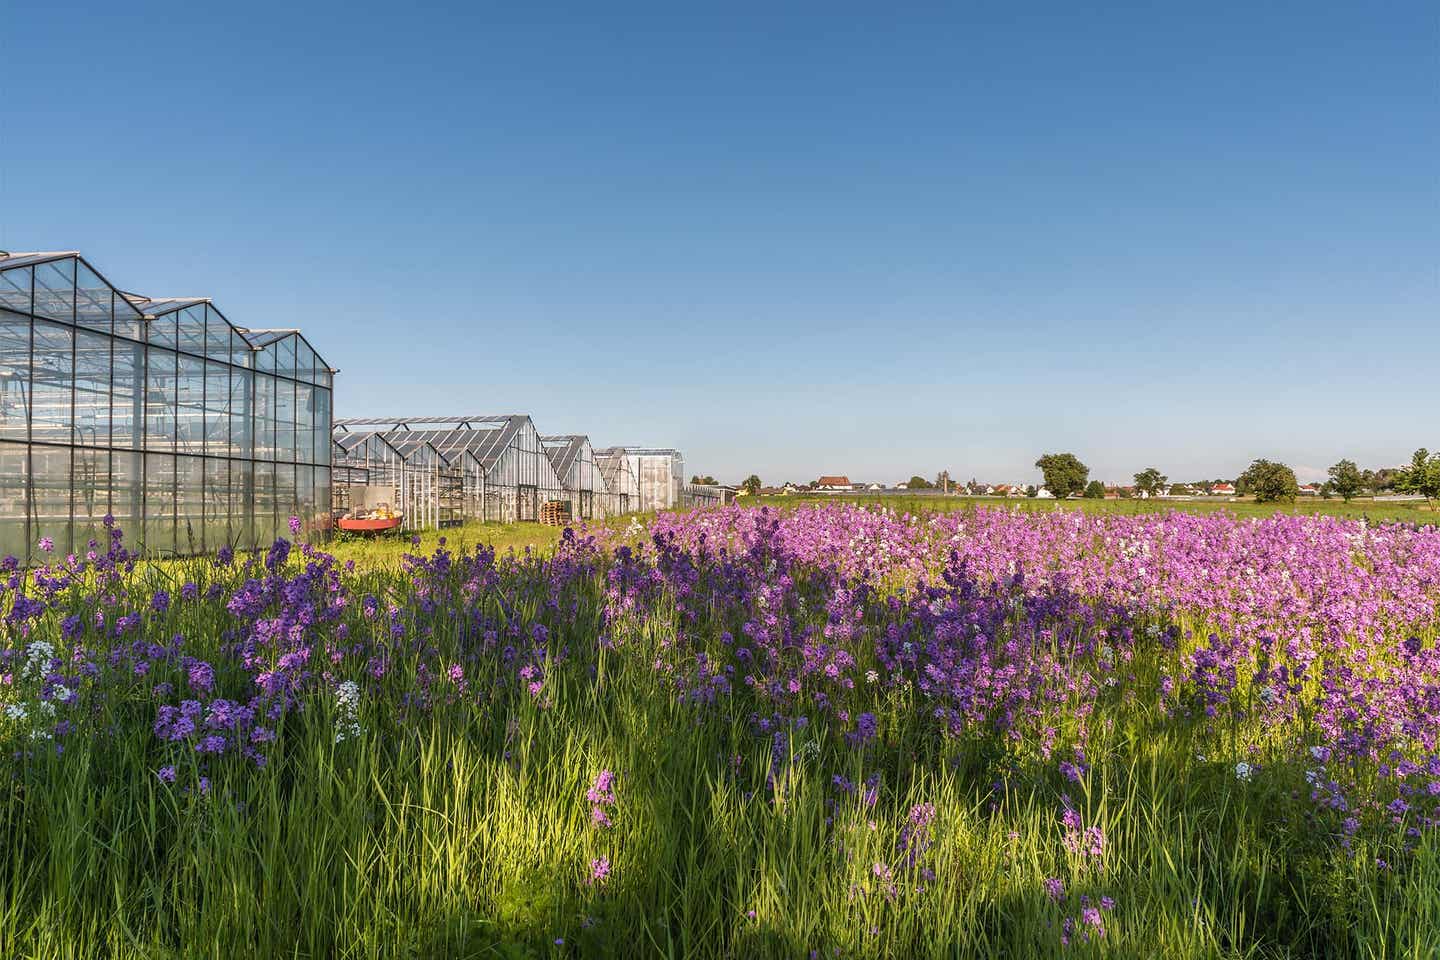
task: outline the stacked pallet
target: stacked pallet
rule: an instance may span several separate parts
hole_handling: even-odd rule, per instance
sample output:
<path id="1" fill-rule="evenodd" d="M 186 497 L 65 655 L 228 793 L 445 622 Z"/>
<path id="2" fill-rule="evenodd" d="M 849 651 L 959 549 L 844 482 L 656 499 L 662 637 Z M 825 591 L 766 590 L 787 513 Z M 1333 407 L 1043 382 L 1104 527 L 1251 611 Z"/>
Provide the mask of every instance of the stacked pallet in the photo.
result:
<path id="1" fill-rule="evenodd" d="M 564 526 L 570 524 L 572 520 L 571 505 L 569 501 L 561 500 L 549 500 L 542 504 L 540 511 L 539 519 L 542 524 L 554 526 Z"/>

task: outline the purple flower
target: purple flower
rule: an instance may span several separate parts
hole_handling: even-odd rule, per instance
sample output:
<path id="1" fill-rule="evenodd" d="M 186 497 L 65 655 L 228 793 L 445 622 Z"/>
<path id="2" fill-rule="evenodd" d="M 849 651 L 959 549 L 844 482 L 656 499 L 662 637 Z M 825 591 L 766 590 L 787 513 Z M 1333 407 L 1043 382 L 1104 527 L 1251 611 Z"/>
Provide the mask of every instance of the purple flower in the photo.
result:
<path id="1" fill-rule="evenodd" d="M 204 737 L 196 744 L 195 748 L 198 753 L 207 754 L 218 754 L 223 753 L 226 748 L 226 738 L 221 735 L 215 734 Z"/>
<path id="2" fill-rule="evenodd" d="M 55 547 L 53 539 L 48 536 L 44 536 L 38 539 L 38 548 L 42 551 L 48 553 L 53 551 Z"/>
<path id="3" fill-rule="evenodd" d="M 173 784 L 176 780 L 177 775 L 176 768 L 174 765 L 161 767 L 156 773 L 159 780 L 168 784 Z"/>
<path id="4" fill-rule="evenodd" d="M 601 885 L 608 879 L 611 874 L 611 864 L 608 857 L 602 856 L 591 860 L 590 865 L 591 874 L 590 877 L 590 883 L 597 885 Z"/>

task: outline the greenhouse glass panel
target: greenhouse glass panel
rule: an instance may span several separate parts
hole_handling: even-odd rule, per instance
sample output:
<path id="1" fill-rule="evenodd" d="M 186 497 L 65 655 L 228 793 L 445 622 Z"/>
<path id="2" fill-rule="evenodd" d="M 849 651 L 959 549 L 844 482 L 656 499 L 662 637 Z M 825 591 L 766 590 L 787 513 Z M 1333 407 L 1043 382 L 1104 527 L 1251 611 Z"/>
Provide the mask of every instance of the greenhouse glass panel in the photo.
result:
<path id="1" fill-rule="evenodd" d="M 28 440 L 31 324 L 30 319 L 0 310 L 0 439 Z"/>
<path id="2" fill-rule="evenodd" d="M 63 554 L 70 551 L 71 453 L 70 448 L 33 445 L 31 452 L 31 531 L 34 538 L 48 537 L 54 541 L 55 550 Z"/>
<path id="3" fill-rule="evenodd" d="M 178 355 L 172 351 L 151 347 L 147 352 L 145 407 L 145 447 L 150 450 L 163 451 L 173 451 L 175 446 L 176 423 L 178 412 L 175 383 L 177 374 Z"/>
<path id="4" fill-rule="evenodd" d="M 110 429 L 111 337 L 82 329 L 75 333 L 74 418 L 75 444 L 97 447 L 110 446 Z"/>
<path id="5" fill-rule="evenodd" d="M 177 333 L 178 349 L 202 357 L 205 353 L 206 342 L 205 325 L 205 305 L 200 304 L 177 311 Z"/>
<path id="6" fill-rule="evenodd" d="M 265 546 L 272 542 L 276 535 L 277 527 L 275 516 L 276 505 L 275 494 L 275 463 L 257 459 L 253 464 L 254 474 L 253 494 L 254 512 L 253 542 L 258 546 Z"/>
<path id="7" fill-rule="evenodd" d="M 73 327 L 37 319 L 33 329 L 33 349 L 30 378 L 31 392 L 31 440 L 67 444 L 71 442 L 71 428 L 73 421 Z"/>
<path id="8" fill-rule="evenodd" d="M 302 463 L 313 463 L 315 459 L 313 422 L 314 414 L 314 386 L 301 382 L 295 385 L 296 397 L 295 405 L 296 411 L 295 433 L 296 441 L 296 461 Z"/>
<path id="9" fill-rule="evenodd" d="M 175 457 L 169 454 L 147 453 L 145 457 L 145 470 L 143 478 L 144 502 L 144 531 L 143 542 L 146 550 L 164 555 L 175 553 Z"/>
<path id="10" fill-rule="evenodd" d="M 203 477 L 204 490 L 205 546 L 206 550 L 215 550 L 222 545 L 235 543 L 231 526 L 233 509 L 230 500 L 230 460 L 225 458 L 209 457 L 204 460 Z"/>
<path id="11" fill-rule="evenodd" d="M 111 331 L 112 309 L 112 289 L 94 271 L 82 263 L 78 267 L 76 281 L 75 312 L 75 320 L 77 324 L 106 333 Z"/>
<path id="12" fill-rule="evenodd" d="M 203 534 L 204 526 L 204 458 L 193 456 L 177 456 L 176 461 L 176 475 L 177 551 L 191 556 L 205 549 Z"/>
<path id="13" fill-rule="evenodd" d="M 254 455 L 254 411 L 253 406 L 254 374 L 247 369 L 232 367 L 230 385 L 230 404 L 231 416 L 230 439 L 232 451 L 236 456 L 249 457 Z"/>
<path id="14" fill-rule="evenodd" d="M 131 341 L 116 339 L 113 344 L 114 349 L 110 399 L 111 419 L 111 444 L 115 447 L 129 449 L 141 449 L 144 440 L 145 348 Z"/>
<path id="15" fill-rule="evenodd" d="M 20 313 L 30 313 L 33 268 L 27 267 L 0 272 L 0 307 Z"/>
<path id="16" fill-rule="evenodd" d="M 275 460 L 283 462 L 294 462 L 297 458 L 295 393 L 296 385 L 293 380 L 278 378 L 274 381 L 276 390 L 275 403 L 275 438 L 274 442 Z"/>
<path id="17" fill-rule="evenodd" d="M 111 492 L 110 513 L 114 518 L 116 526 L 124 532 L 127 544 L 133 549 L 140 545 L 143 532 L 143 508 L 144 498 L 143 477 L 144 455 L 138 452 L 116 451 L 111 454 Z"/>
<path id="18" fill-rule="evenodd" d="M 229 441 L 231 415 L 230 398 L 229 365 L 208 360 L 205 364 L 204 410 L 205 453 L 214 456 L 228 456 L 231 452 Z"/>
<path id="19" fill-rule="evenodd" d="M 206 304 L 206 339 L 204 352 L 207 357 L 218 360 L 228 360 L 232 328 L 226 319 L 213 306 Z"/>
<path id="20" fill-rule="evenodd" d="M 156 346 L 174 349 L 178 343 L 176 318 L 174 313 L 166 313 L 148 322 L 146 326 L 146 336 L 149 343 Z"/>
<path id="21" fill-rule="evenodd" d="M 27 517 L 29 445 L 22 443 L 14 443 L 0 440 L 0 557 L 14 556 L 22 559 L 27 556 L 30 539 L 27 530 Z"/>
<path id="22" fill-rule="evenodd" d="M 105 450 L 78 448 L 74 449 L 73 470 L 74 476 L 71 515 L 73 519 L 74 539 L 71 549 L 81 555 L 92 549 L 103 549 L 106 535 L 103 526 L 103 518 L 109 511 L 110 453 Z M 92 540 L 96 542 L 96 547 L 89 546 Z"/>
<path id="23" fill-rule="evenodd" d="M 74 273 L 75 261 L 69 258 L 36 265 L 34 276 L 33 311 L 35 315 L 72 323 L 74 315 Z"/>
<path id="24" fill-rule="evenodd" d="M 178 368 L 176 396 L 177 400 L 177 452 L 196 454 L 203 452 L 204 431 L 205 371 L 203 359 L 186 354 L 180 354 L 178 358 Z"/>

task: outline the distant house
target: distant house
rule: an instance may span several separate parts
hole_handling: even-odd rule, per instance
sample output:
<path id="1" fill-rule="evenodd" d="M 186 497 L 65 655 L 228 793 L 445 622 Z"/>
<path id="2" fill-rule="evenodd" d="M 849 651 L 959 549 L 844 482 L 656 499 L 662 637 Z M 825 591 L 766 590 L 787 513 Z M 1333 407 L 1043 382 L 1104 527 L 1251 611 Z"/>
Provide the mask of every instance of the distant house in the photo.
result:
<path id="1" fill-rule="evenodd" d="M 1232 496 L 1236 494 L 1236 489 L 1233 484 L 1226 482 L 1216 483 L 1211 485 L 1209 493 L 1214 496 Z"/>
<path id="2" fill-rule="evenodd" d="M 787 482 L 780 490 L 782 495 L 792 495 L 799 492 L 799 488 L 792 483 Z"/>
<path id="3" fill-rule="evenodd" d="M 867 485 L 866 489 L 870 491 L 882 491 L 885 489 L 884 485 L 877 482 L 874 482 Z"/>
<path id="4" fill-rule="evenodd" d="M 1113 486 L 1106 486 L 1104 492 L 1104 499 L 1111 500 L 1117 500 L 1121 498 L 1121 491 L 1119 487 Z"/>
<path id="5" fill-rule="evenodd" d="M 1035 495 L 1039 499 L 1055 499 L 1054 494 L 1044 487 L 1040 487 Z"/>
<path id="6" fill-rule="evenodd" d="M 814 490 L 825 492 L 845 492 L 853 490 L 853 485 L 847 476 L 840 475 L 836 476 L 823 476 L 819 478 L 814 486 Z"/>
<path id="7" fill-rule="evenodd" d="M 1300 495 L 1311 496 L 1318 496 L 1320 492 L 1319 487 L 1315 484 L 1309 483 L 1298 486 L 1298 492 Z"/>

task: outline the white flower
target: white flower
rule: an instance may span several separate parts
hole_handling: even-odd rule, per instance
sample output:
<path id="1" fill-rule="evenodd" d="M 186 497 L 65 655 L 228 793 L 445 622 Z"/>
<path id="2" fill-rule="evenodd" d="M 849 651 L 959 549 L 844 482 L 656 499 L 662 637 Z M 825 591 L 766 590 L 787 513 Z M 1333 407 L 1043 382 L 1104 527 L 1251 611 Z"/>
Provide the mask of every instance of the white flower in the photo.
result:
<path id="1" fill-rule="evenodd" d="M 5 706 L 5 714 L 8 719 L 18 721 L 24 721 L 28 715 L 25 706 L 19 703 L 12 703 Z"/>
<path id="2" fill-rule="evenodd" d="M 27 679 L 35 675 L 42 673 L 54 656 L 54 646 L 46 641 L 38 640 L 32 642 L 27 649 L 25 666 L 22 672 L 22 679 Z"/>
<path id="3" fill-rule="evenodd" d="M 1305 773 L 1305 779 L 1307 783 L 1313 786 L 1320 782 L 1321 778 L 1321 771 L 1313 769 L 1308 769 Z"/>
<path id="4" fill-rule="evenodd" d="M 362 730 L 358 718 L 360 691 L 358 684 L 354 681 L 347 680 L 340 683 L 336 690 L 336 722 L 335 743 L 338 744 L 346 740 L 360 737 Z"/>
<path id="5" fill-rule="evenodd" d="M 879 677 L 877 671 L 873 670 L 866 671 L 865 676 L 866 682 L 872 684 L 878 682 Z"/>
<path id="6" fill-rule="evenodd" d="M 358 706 L 359 698 L 359 688 L 358 683 L 352 680 L 347 680 L 339 684 L 337 688 L 337 703 L 343 708 L 347 707 L 352 709 Z"/>
<path id="7" fill-rule="evenodd" d="M 65 703 L 69 702 L 74 695 L 73 691 L 63 685 L 57 685 L 53 688 L 52 695 L 53 702 Z"/>
<path id="8" fill-rule="evenodd" d="M 1238 762 L 1235 768 L 1235 774 L 1238 779 L 1246 782 L 1250 781 L 1253 775 L 1254 769 L 1251 765 L 1245 762 Z"/>

